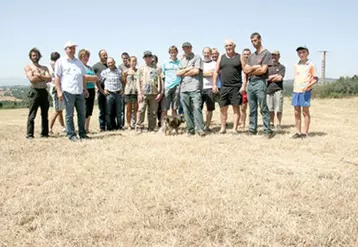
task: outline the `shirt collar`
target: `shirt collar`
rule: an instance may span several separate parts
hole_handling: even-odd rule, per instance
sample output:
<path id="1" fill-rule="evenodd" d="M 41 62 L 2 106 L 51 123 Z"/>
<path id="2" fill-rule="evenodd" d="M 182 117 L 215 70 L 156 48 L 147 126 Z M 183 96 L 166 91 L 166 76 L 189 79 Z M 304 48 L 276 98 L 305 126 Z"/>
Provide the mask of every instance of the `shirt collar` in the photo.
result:
<path id="1" fill-rule="evenodd" d="M 301 62 L 301 60 L 297 63 L 300 65 L 308 65 L 310 62 L 308 58 L 307 61 L 304 63 Z"/>
<path id="2" fill-rule="evenodd" d="M 74 61 L 78 58 L 74 57 L 73 59 L 69 58 L 69 57 L 66 53 L 66 59 L 70 61 Z"/>

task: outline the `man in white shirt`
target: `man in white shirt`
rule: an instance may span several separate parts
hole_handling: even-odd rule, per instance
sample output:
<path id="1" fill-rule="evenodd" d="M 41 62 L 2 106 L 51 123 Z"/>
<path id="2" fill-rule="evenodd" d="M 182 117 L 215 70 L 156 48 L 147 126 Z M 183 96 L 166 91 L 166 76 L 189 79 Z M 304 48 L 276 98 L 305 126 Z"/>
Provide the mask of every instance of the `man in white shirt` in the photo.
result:
<path id="1" fill-rule="evenodd" d="M 86 73 L 85 69 L 81 61 L 75 57 L 76 45 L 70 41 L 65 44 L 64 48 L 66 53 L 66 56 L 60 58 L 55 65 L 55 83 L 58 97 L 60 101 L 65 100 L 66 116 L 66 126 L 68 138 L 72 141 L 78 141 L 79 139 L 86 139 L 90 138 L 86 135 L 85 128 L 85 97 L 88 97 L 88 92 L 86 88 L 86 81 L 85 77 Z M 74 112 L 74 108 L 76 108 L 77 116 L 78 120 L 79 138 L 76 136 L 73 118 Z"/>
<path id="2" fill-rule="evenodd" d="M 210 124 L 212 119 L 213 111 L 215 110 L 215 106 L 214 93 L 212 92 L 213 82 L 213 74 L 216 68 L 216 64 L 217 63 L 212 60 L 212 49 L 206 46 L 203 50 L 204 63 L 203 64 L 203 82 L 202 101 L 201 108 L 203 108 L 205 102 L 206 106 L 206 122 L 204 128 L 205 131 L 211 131 L 210 128 Z"/>

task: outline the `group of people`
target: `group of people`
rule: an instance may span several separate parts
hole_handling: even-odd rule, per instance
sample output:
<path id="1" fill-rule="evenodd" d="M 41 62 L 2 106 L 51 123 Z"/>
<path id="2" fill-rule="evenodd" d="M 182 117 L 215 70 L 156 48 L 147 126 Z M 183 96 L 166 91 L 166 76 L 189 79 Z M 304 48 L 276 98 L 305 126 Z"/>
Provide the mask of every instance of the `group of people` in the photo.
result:
<path id="1" fill-rule="evenodd" d="M 41 54 L 37 48 L 30 49 L 29 58 L 33 62 L 25 67 L 26 75 L 30 82 L 31 88 L 29 92 L 29 112 L 27 124 L 27 138 L 34 138 L 34 121 L 38 108 L 41 108 L 42 125 L 41 136 L 48 137 L 57 119 L 71 141 L 88 139 L 89 128 L 97 89 L 98 94 L 99 120 L 100 131 L 107 131 L 123 129 L 133 129 L 140 134 L 143 130 L 146 115 L 148 131 L 155 131 L 159 119 L 159 133 L 164 133 L 166 126 L 163 122 L 170 110 L 172 117 L 184 115 L 188 136 L 196 135 L 204 136 L 211 131 L 210 126 L 216 102 L 220 107 L 221 127 L 219 133 L 224 135 L 227 130 L 228 107 L 232 106 L 234 119 L 232 133 L 236 134 L 245 127 L 247 104 L 249 105 L 249 128 L 247 134 L 256 136 L 257 130 L 258 107 L 262 116 L 264 133 L 267 138 L 272 138 L 276 131 L 280 131 L 283 107 L 283 81 L 285 74 L 285 67 L 280 62 L 280 52 L 276 50 L 271 52 L 263 47 L 260 33 L 253 33 L 250 37 L 254 49 L 253 53 L 248 47 L 240 54 L 235 51 L 236 45 L 232 40 L 225 40 L 225 54 L 220 55 L 218 49 L 206 47 L 202 50 L 202 57 L 192 52 L 192 46 L 188 41 L 182 44 L 183 55 L 179 57 L 177 47 L 173 45 L 168 48 L 169 59 L 159 66 L 157 57 L 147 50 L 143 54 L 144 65 L 137 68 L 137 57 L 122 52 L 122 63 L 118 67 L 114 58 L 109 57 L 105 49 L 99 50 L 99 62 L 92 67 L 88 65 L 90 52 L 84 49 L 80 50 L 76 59 L 76 45 L 70 41 L 63 45 L 66 55 L 62 57 L 56 52 L 51 53 L 51 62 L 49 66 L 39 65 Z M 309 51 L 307 47 L 300 46 L 296 50 L 300 60 L 294 67 L 294 86 L 292 98 L 297 132 L 292 138 L 305 138 L 309 132 L 310 118 L 309 110 L 312 86 L 318 81 L 314 64 L 308 59 Z M 48 122 L 49 103 L 48 98 L 48 88 L 49 84 L 55 111 Z M 74 109 L 76 109 L 78 124 L 78 136 L 76 133 L 74 123 Z M 304 130 L 301 129 L 301 110 L 304 117 Z M 205 122 L 202 111 L 206 105 Z M 65 122 L 63 116 L 63 110 L 66 110 Z"/>

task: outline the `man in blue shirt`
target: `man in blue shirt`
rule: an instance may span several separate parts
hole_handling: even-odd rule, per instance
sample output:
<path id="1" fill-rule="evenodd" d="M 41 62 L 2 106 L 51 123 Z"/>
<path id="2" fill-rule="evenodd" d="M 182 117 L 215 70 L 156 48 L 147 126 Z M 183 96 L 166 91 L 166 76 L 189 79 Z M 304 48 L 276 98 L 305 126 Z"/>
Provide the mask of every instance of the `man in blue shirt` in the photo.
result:
<path id="1" fill-rule="evenodd" d="M 164 62 L 162 66 L 162 71 L 163 75 L 162 75 L 165 79 L 164 86 L 162 90 L 163 98 L 161 106 L 162 110 L 161 119 L 162 123 L 161 127 L 160 132 L 165 132 L 165 126 L 164 121 L 168 111 L 171 107 L 172 111 L 172 116 L 177 116 L 177 110 L 179 107 L 180 94 L 179 96 L 181 77 L 176 74 L 180 67 L 180 61 L 177 57 L 178 53 L 178 50 L 176 46 L 170 46 L 169 49 L 170 59 Z"/>

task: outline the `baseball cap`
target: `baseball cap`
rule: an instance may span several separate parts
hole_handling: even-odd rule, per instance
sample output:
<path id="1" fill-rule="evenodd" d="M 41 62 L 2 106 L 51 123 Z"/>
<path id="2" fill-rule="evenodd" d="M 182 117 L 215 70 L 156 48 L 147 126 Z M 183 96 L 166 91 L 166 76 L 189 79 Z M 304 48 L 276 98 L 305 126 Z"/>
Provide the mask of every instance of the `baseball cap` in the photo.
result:
<path id="1" fill-rule="evenodd" d="M 182 47 L 192 47 L 191 43 L 189 42 L 184 42 L 182 45 Z"/>
<path id="2" fill-rule="evenodd" d="M 271 54 L 280 55 L 280 52 L 277 50 L 273 50 L 271 53 Z"/>
<path id="3" fill-rule="evenodd" d="M 77 47 L 77 45 L 71 41 L 69 41 L 65 43 L 64 48 L 65 49 L 69 47 L 73 47 L 73 46 Z"/>
<path id="4" fill-rule="evenodd" d="M 152 52 L 150 51 L 146 51 L 143 53 L 143 57 L 146 57 L 151 56 L 149 57 L 153 56 Z"/>
<path id="5" fill-rule="evenodd" d="M 297 51 L 302 50 L 306 50 L 308 53 L 309 49 L 305 46 L 300 46 L 295 50 Z"/>

